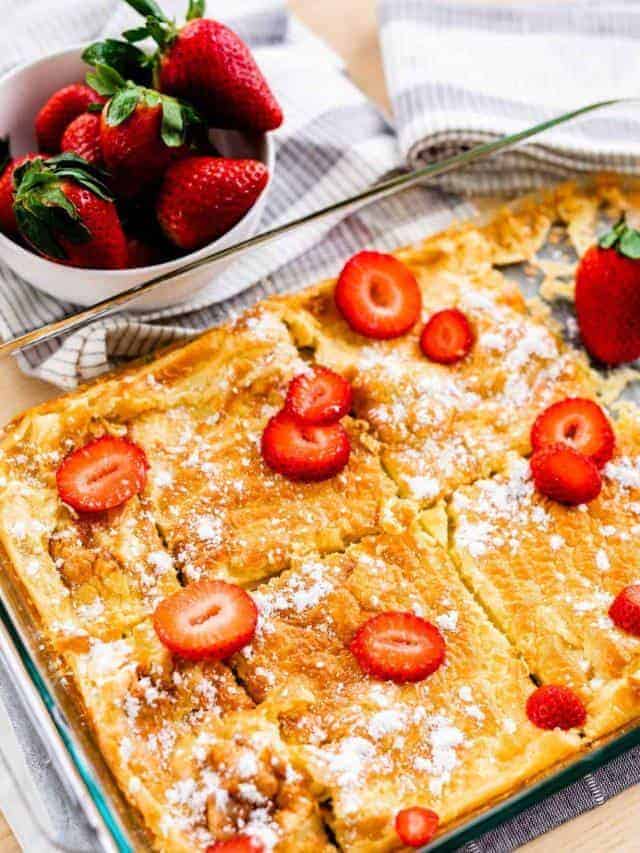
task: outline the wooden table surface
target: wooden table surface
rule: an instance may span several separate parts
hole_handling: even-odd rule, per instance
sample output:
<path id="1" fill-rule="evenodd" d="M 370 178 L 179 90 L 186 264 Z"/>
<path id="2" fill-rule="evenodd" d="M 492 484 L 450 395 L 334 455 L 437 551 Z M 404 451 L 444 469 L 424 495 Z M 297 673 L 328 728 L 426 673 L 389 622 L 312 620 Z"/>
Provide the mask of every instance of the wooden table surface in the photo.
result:
<path id="1" fill-rule="evenodd" d="M 389 109 L 380 57 L 375 20 L 375 0 L 288 0 L 291 6 L 303 21 L 324 38 L 345 58 L 351 77 L 367 94 L 384 108 Z M 636 786 L 596 809 L 535 840 L 522 849 L 532 853 L 629 853 L 640 851 L 640 786 Z M 53 396 L 57 392 L 50 385 L 21 375 L 12 359 L 0 362 L 0 422 L 4 422 L 22 409 Z M 12 853 L 20 849 L 0 813 L 0 853 Z"/>

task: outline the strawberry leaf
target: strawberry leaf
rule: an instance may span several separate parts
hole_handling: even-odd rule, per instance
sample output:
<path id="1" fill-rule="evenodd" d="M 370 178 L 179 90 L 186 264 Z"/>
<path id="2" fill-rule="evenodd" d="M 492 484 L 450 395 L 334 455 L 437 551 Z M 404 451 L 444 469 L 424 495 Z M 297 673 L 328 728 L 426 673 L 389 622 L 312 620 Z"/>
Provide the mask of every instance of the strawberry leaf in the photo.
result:
<path id="1" fill-rule="evenodd" d="M 18 230 L 25 240 L 40 252 L 50 257 L 62 260 L 66 259 L 66 253 L 52 235 L 51 230 L 48 226 L 48 216 L 45 212 L 24 207 L 14 203 L 14 211 Z"/>
<path id="2" fill-rule="evenodd" d="M 131 116 L 141 99 L 141 91 L 138 87 L 132 86 L 119 90 L 111 99 L 107 107 L 106 116 L 106 121 L 109 126 L 118 126 Z"/>
<path id="3" fill-rule="evenodd" d="M 176 31 L 174 25 L 151 17 L 148 17 L 146 26 L 149 36 L 156 42 L 161 50 L 167 47 L 174 39 L 176 35 Z"/>
<path id="4" fill-rule="evenodd" d="M 144 95 L 144 99 L 146 104 L 150 107 L 156 107 L 161 104 L 162 99 L 161 95 L 157 91 L 150 89 L 146 89 Z"/>
<path id="5" fill-rule="evenodd" d="M 205 0 L 189 0 L 188 10 L 186 16 L 187 21 L 203 17 L 205 12 L 206 4 Z"/>
<path id="6" fill-rule="evenodd" d="M 161 135 L 162 141 L 169 147 L 178 147 L 183 144 L 185 137 L 185 130 L 182 107 L 180 103 L 174 99 L 166 97 L 162 99 L 162 112 Z"/>
<path id="7" fill-rule="evenodd" d="M 51 172 L 45 168 L 43 160 L 39 159 L 38 160 L 28 161 L 15 169 L 13 176 L 14 187 L 17 192 L 27 192 L 39 186 L 43 186 L 52 182 L 53 176 Z"/>
<path id="8" fill-rule="evenodd" d="M 149 37 L 149 34 L 145 26 L 141 26 L 139 27 L 130 29 L 123 32 L 122 34 L 125 40 L 129 43 L 133 43 L 137 42 L 142 41 Z"/>
<path id="9" fill-rule="evenodd" d="M 615 248 L 618 253 L 633 260 L 640 259 L 640 232 L 628 226 L 623 218 L 598 240 L 599 247 L 606 249 Z"/>
<path id="10" fill-rule="evenodd" d="M 153 17 L 161 21 L 166 21 L 167 19 L 162 10 L 154 0 L 126 0 L 127 4 L 144 17 Z"/>
<path id="11" fill-rule="evenodd" d="M 44 167 L 52 173 L 55 178 L 67 178 L 73 180 L 99 197 L 106 201 L 113 201 L 114 197 L 106 185 L 107 175 L 103 170 L 89 163 L 79 156 L 69 152 L 65 152 L 61 154 L 44 161 Z"/>
<path id="12" fill-rule="evenodd" d="M 625 256 L 632 259 L 640 259 L 640 232 L 631 228 L 626 228 L 626 229 L 621 236 L 617 247 L 618 251 Z"/>
<path id="13" fill-rule="evenodd" d="M 92 66 L 105 65 L 115 69 L 124 79 L 131 80 L 141 85 L 147 85 L 151 82 L 150 57 L 137 47 L 127 41 L 122 41 L 114 39 L 106 39 L 105 41 L 93 43 L 82 54 L 83 61 Z"/>
<path id="14" fill-rule="evenodd" d="M 59 241 L 61 235 L 73 243 L 85 242 L 91 239 L 91 234 L 80 218 L 77 210 L 64 193 L 55 172 L 41 161 L 33 161 L 16 171 L 19 175 L 13 208 L 20 233 L 41 253 L 63 261 L 67 256 Z"/>
<path id="15" fill-rule="evenodd" d="M 97 63 L 94 72 L 89 72 L 86 77 L 87 83 L 99 94 L 105 96 L 111 96 L 126 86 L 126 82 L 116 69 L 102 63 Z"/>
<path id="16" fill-rule="evenodd" d="M 620 237 L 621 233 L 625 226 L 624 220 L 622 219 L 600 238 L 598 242 L 599 247 L 607 249 L 614 247 Z"/>

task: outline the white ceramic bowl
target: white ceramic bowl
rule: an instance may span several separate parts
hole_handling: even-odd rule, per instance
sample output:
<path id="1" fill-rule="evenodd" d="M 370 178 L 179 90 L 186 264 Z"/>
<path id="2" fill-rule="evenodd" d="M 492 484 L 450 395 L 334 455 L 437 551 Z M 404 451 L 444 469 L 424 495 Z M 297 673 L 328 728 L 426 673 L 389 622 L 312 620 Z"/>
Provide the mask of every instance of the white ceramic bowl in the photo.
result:
<path id="1" fill-rule="evenodd" d="M 195 260 L 215 250 L 228 247 L 256 233 L 268 190 L 269 182 L 255 204 L 233 228 L 219 239 L 181 258 L 150 266 L 123 270 L 107 270 L 74 268 L 49 261 L 0 234 L 0 257 L 13 271 L 39 289 L 59 299 L 87 306 L 118 294 L 134 285 L 160 274 L 174 270 L 182 263 Z M 0 137 L 10 136 L 12 156 L 17 156 L 35 150 L 34 121 L 39 108 L 54 91 L 68 84 L 83 80 L 89 68 L 80 59 L 84 47 L 80 46 L 57 53 L 15 69 L 0 80 Z M 145 311 L 163 308 L 185 301 L 220 274 L 230 261 L 223 261 L 184 274 L 131 304 L 131 310 Z M 269 170 L 270 182 L 274 166 L 274 145 L 269 135 L 250 136 L 232 131 L 214 131 L 212 137 L 219 151 L 225 156 L 254 158 L 264 163 Z"/>

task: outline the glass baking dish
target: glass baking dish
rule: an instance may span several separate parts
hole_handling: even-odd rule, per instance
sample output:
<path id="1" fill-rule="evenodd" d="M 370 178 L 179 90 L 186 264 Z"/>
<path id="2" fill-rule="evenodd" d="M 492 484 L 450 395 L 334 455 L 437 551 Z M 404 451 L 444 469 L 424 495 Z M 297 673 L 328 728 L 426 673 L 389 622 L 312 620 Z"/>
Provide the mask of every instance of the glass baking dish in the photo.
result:
<path id="1" fill-rule="evenodd" d="M 117 787 L 90 733 L 68 682 L 42 642 L 36 619 L 17 581 L 10 571 L 0 571 L 0 653 L 30 719 L 57 773 L 76 826 L 74 839 L 50 826 L 45 813 L 21 791 L 19 783 L 15 780 L 16 796 L 22 797 L 24 806 L 29 812 L 43 845 L 67 851 L 133 851 L 150 849 L 145 831 Z M 557 765 L 500 801 L 491 803 L 471 815 L 467 815 L 424 849 L 430 851 L 454 850 L 640 743 L 640 720 L 600 741 L 561 765 Z M 507 267 L 509 277 L 518 281 L 528 298 L 538 290 L 524 262 Z M 565 302 L 554 303 L 553 313 L 560 322 L 566 321 L 570 313 Z M 628 388 L 624 396 L 640 403 L 640 394 Z M 488 219 L 485 213 L 475 219 L 479 222 Z M 0 563 L 8 564 L 0 552 Z M 583 180 L 587 185 L 591 179 L 584 176 Z M 8 773 L 13 776 L 11 767 L 6 767 Z"/>

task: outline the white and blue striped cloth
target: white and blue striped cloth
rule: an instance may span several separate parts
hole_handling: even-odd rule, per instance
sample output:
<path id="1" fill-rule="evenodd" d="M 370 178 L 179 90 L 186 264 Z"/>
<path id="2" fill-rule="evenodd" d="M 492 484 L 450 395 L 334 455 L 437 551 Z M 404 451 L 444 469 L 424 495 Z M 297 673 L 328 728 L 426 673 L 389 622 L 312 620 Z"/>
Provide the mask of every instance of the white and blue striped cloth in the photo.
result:
<path id="1" fill-rule="evenodd" d="M 379 10 L 381 43 L 393 111 L 393 127 L 348 79 L 338 56 L 286 13 L 283 0 L 240 0 L 231 9 L 219 0 L 210 0 L 210 13 L 230 23 L 249 42 L 282 103 L 287 121 L 276 134 L 278 149 L 276 171 L 263 222 L 266 229 L 364 188 L 399 166 L 417 166 L 600 98 L 636 93 L 640 76 L 640 56 L 634 48 L 640 34 L 640 3 L 585 0 L 513 6 L 431 0 L 381 0 Z M 454 196 L 420 190 L 377 205 L 339 224 L 311 226 L 239 261 L 187 305 L 155 313 L 119 315 L 96 324 L 60 342 L 43 344 L 19 357 L 23 370 L 67 389 L 93 377 L 120 360 L 137 356 L 215 323 L 267 293 L 286 291 L 336 271 L 348 254 L 365 245 L 384 249 L 409 241 L 471 211 Z M 596 114 L 550 133 L 537 142 L 443 178 L 439 188 L 460 193 L 523 190 L 564 174 L 606 167 L 634 172 L 640 160 L 640 111 L 632 108 Z M 118 33 L 135 22 L 135 13 L 115 0 L 33 0 L 17 8 L 13 0 L 0 0 L 5 25 L 0 34 L 0 70 L 66 45 Z M 49 298 L 0 266 L 0 335 L 6 339 L 66 315 L 74 307 Z M 170 0 L 166 6 L 179 17 L 185 2 Z"/>
<path id="2" fill-rule="evenodd" d="M 414 167 L 547 120 L 581 105 L 621 97 L 638 97 L 637 103 L 595 113 L 553 130 L 521 148 L 478 163 L 465 171 L 441 178 L 439 186 L 458 192 L 519 192 L 567 175 L 605 169 L 636 173 L 640 170 L 640 4 L 634 0 L 555 0 L 548 2 L 481 3 L 452 0 L 379 0 L 379 21 L 386 76 L 392 102 L 395 128 L 403 158 Z"/>
<path id="3" fill-rule="evenodd" d="M 250 44 L 283 105 L 287 121 L 277 133 L 278 153 L 275 177 L 262 225 L 269 228 L 362 189 L 396 168 L 421 165 L 598 99 L 640 94 L 640 3 L 629 0 L 567 0 L 562 2 L 501 5 L 446 0 L 379 0 L 380 39 L 393 111 L 392 124 L 349 82 L 339 57 L 287 14 L 282 0 L 240 0 L 233 4 L 209 0 L 209 14 L 231 24 Z M 446 177 L 437 189 L 415 189 L 338 222 L 314 226 L 238 262 L 188 305 L 152 314 L 120 315 L 74 334 L 61 343 L 41 345 L 19 359 L 24 370 L 68 389 L 117 363 L 224 320 L 266 294 L 291 290 L 335 272 L 350 254 L 366 246 L 388 249 L 445 226 L 455 216 L 467 216 L 473 208 L 451 194 L 525 190 L 562 175 L 605 168 L 640 173 L 640 109 L 632 107 L 591 117 L 548 134 L 540 141 Z M 68 45 L 122 32 L 136 17 L 115 0 L 0 0 L 0 73 L 21 62 Z M 640 750 L 635 749 L 463 848 L 470 853 L 506 853 L 545 831 L 606 800 L 640 780 Z M 26 718 L 7 673 L 0 666 L 0 693 L 56 831 L 78 849 L 93 849 L 76 818 L 77 810 L 64 796 L 44 750 Z M 74 308 L 45 296 L 0 267 L 0 336 L 7 338 L 65 315 Z M 0 803 L 28 850 L 43 849 L 33 838 L 33 821 L 17 817 L 14 793 L 0 788 Z M 179 15 L 187 0 L 161 4 Z M 6 761 L 10 751 L 0 742 Z"/>
<path id="4" fill-rule="evenodd" d="M 245 0 L 231 4 L 210 0 L 208 13 L 227 22 L 251 43 L 256 57 L 282 105 L 287 121 L 276 133 L 277 161 L 262 226 L 272 227 L 366 188 L 399 165 L 400 159 L 395 136 L 387 120 L 349 80 L 339 57 L 295 20 L 288 18 L 283 0 Z M 336 271 L 347 256 L 366 244 L 388 249 L 448 223 L 454 213 L 464 213 L 457 199 L 422 191 L 355 216 L 342 225 L 331 223 L 306 228 L 235 263 L 187 305 L 155 313 L 122 315 L 96 324 L 58 343 L 40 345 L 19 358 L 22 369 L 67 389 L 99 374 L 118 360 L 144 354 L 178 337 L 186 336 L 222 320 L 267 293 L 284 291 Z M 123 2 L 96 0 L 31 0 L 16 18 L 13 0 L 0 0 L 16 25 L 0 32 L 0 69 L 71 43 L 119 33 L 136 22 L 136 15 Z M 74 308 L 43 295 L 0 265 L 0 334 L 8 338 L 62 316 Z M 170 0 L 162 5 L 177 16 L 184 13 L 187 0 Z M 332 229 L 329 239 L 318 245 L 318 239 Z"/>

